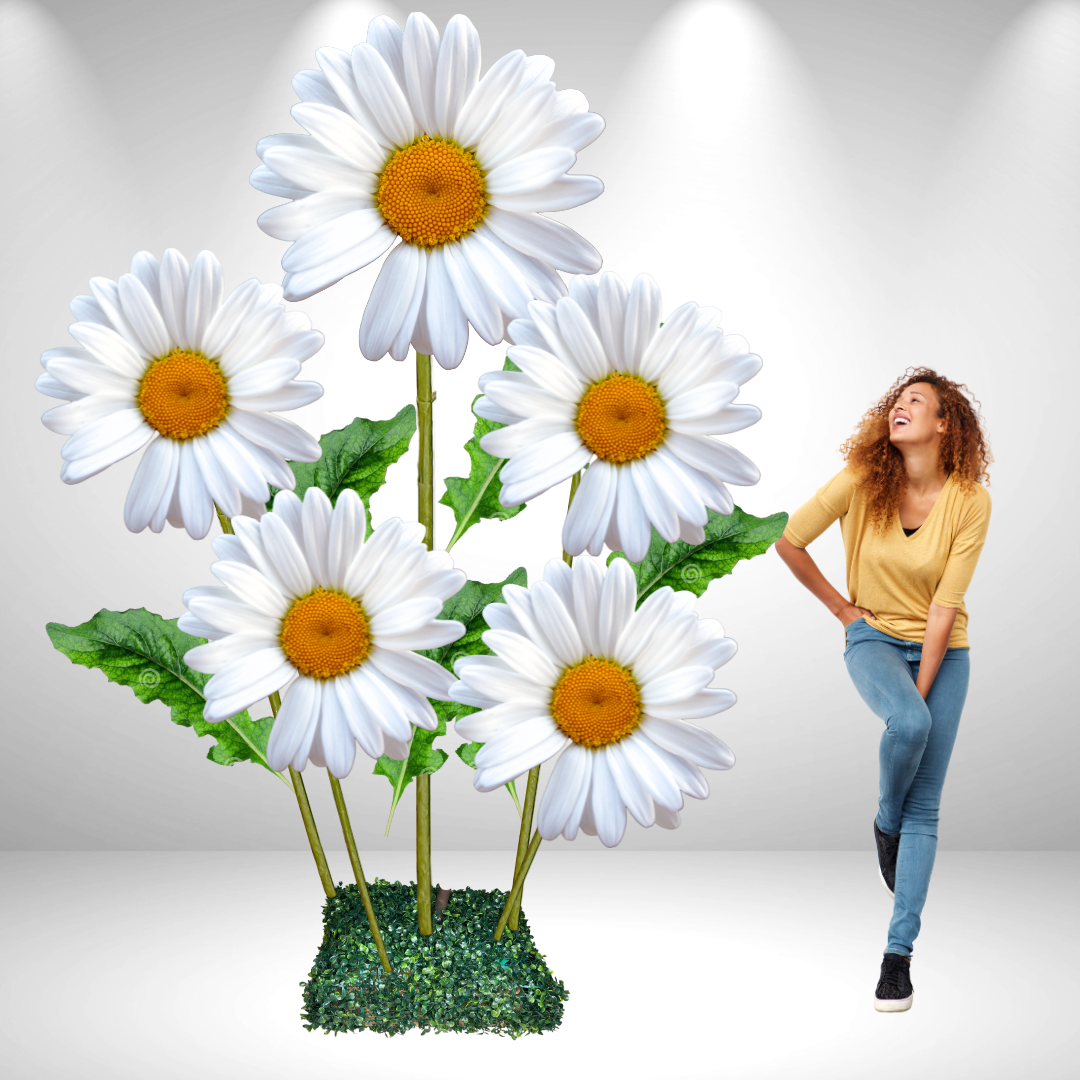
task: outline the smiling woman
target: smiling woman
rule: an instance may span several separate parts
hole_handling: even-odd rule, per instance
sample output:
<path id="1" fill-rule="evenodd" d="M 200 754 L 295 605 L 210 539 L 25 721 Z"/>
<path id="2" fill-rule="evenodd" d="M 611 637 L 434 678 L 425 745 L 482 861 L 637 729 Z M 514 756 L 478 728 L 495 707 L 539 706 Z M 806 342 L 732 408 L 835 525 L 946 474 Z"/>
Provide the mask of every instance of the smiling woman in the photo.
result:
<path id="1" fill-rule="evenodd" d="M 877 1011 L 904 1011 L 911 1006 L 910 957 L 917 936 L 936 850 L 940 796 L 968 686 L 967 614 L 963 601 L 985 539 L 990 517 L 990 498 L 980 483 L 991 459 L 975 405 L 961 387 L 928 368 L 910 369 L 866 415 L 855 435 L 842 446 L 848 465 L 792 516 L 776 549 L 800 582 L 828 607 L 845 628 L 845 661 L 857 691 L 886 725 L 880 745 L 880 798 L 874 829 L 881 878 L 895 902 L 875 1000 Z M 839 519 L 845 546 L 849 600 L 829 584 L 804 548 Z"/>

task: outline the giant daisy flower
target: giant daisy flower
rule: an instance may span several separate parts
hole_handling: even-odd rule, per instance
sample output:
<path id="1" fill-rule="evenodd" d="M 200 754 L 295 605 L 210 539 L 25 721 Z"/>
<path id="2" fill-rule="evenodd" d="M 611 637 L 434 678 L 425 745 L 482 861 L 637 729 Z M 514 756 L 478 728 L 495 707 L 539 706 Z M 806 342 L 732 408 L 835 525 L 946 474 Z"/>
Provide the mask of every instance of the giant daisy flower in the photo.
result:
<path id="1" fill-rule="evenodd" d="M 762 414 L 754 405 L 732 404 L 742 385 L 760 370 L 761 358 L 749 352 L 744 339 L 726 334 L 717 326 L 718 311 L 687 302 L 661 322 L 661 294 L 652 278 L 640 274 L 629 291 L 617 274 L 605 273 L 600 279 L 574 278 L 567 298 L 529 303 L 528 316 L 509 326 L 510 358 L 522 371 L 488 373 L 479 380 L 483 395 L 473 407 L 478 415 L 508 426 L 483 436 L 480 446 L 495 457 L 510 459 L 500 473 L 502 505 L 513 506 L 530 500 L 588 465 L 564 524 L 563 547 L 570 554 L 599 554 L 605 543 L 636 563 L 646 556 L 653 526 L 666 541 L 703 542 L 708 509 L 730 515 L 734 504 L 724 484 L 753 485 L 761 475 L 749 457 L 712 437 L 755 424 Z"/>
<path id="2" fill-rule="evenodd" d="M 312 487 L 302 501 L 291 491 L 278 492 L 271 511 L 258 520 L 234 518 L 235 536 L 217 536 L 212 543 L 221 560 L 210 568 L 226 587 L 195 587 L 183 595 L 190 612 L 179 619 L 180 630 L 211 640 L 185 653 L 186 664 L 214 676 L 205 685 L 204 719 L 218 723 L 287 685 L 267 746 L 267 761 L 273 769 L 304 768 L 308 760 L 342 778 L 352 770 L 356 741 L 370 757 L 406 758 L 413 725 L 432 731 L 438 722 L 428 698 L 446 699 L 453 677 L 440 665 L 412 651 L 448 645 L 465 631 L 461 622 L 437 619 L 445 600 L 458 591 L 466 579 L 444 552 L 429 552 L 422 542 L 424 527 L 392 519 L 379 525 L 365 543 L 366 515 L 360 498 L 349 488 L 341 492 L 334 508 L 322 490 Z"/>
<path id="3" fill-rule="evenodd" d="M 161 531 L 166 520 L 198 539 L 207 535 L 216 504 L 229 517 L 242 513 L 258 517 L 270 496 L 268 484 L 292 490 L 296 480 L 285 460 L 318 461 L 322 449 L 301 427 L 272 413 L 302 407 L 323 395 L 319 383 L 295 381 L 303 363 L 322 347 L 323 335 L 311 329 L 306 315 L 284 310 L 280 287 L 247 280 L 223 300 L 222 268 L 212 252 L 201 252 L 191 270 L 180 252 L 169 249 L 161 262 L 141 251 L 118 282 L 99 277 L 90 280 L 91 296 L 77 296 L 70 306 L 77 320 L 69 329 L 82 348 L 51 348 L 40 357 L 45 371 L 35 382 L 39 392 L 69 402 L 46 412 L 41 420 L 52 431 L 69 436 L 62 449 L 62 481 L 77 484 L 146 446 L 125 502 L 125 522 L 130 531 Z"/>
<path id="4" fill-rule="evenodd" d="M 617 558 L 606 571 L 595 561 L 582 559 L 571 568 L 560 560 L 548 562 L 543 579 L 527 589 L 510 585 L 502 590 L 506 603 L 488 605 L 483 614 L 490 628 L 482 638 L 495 655 L 462 657 L 454 665 L 460 681 L 450 690 L 454 699 L 482 709 L 455 722 L 460 736 L 485 743 L 476 755 L 475 787 L 489 792 L 562 752 L 549 778 L 539 807 L 538 828 L 543 839 L 574 838 L 579 828 L 611 847 L 623 838 L 627 810 L 643 826 L 677 827 L 685 793 L 700 799 L 708 794 L 708 784 L 698 768 L 730 769 L 735 757 L 719 739 L 684 719 L 709 716 L 732 706 L 736 695 L 725 689 L 706 689 L 716 669 L 733 655 L 737 647 L 717 622 L 696 617 L 692 593 L 658 589 L 635 611 L 636 580 L 628 562 Z"/>
<path id="5" fill-rule="evenodd" d="M 533 298 L 557 299 L 567 292 L 556 270 L 594 274 L 602 264 L 596 249 L 576 233 L 541 213 L 571 208 L 596 198 L 604 188 L 595 176 L 567 175 L 579 151 L 599 135 L 605 124 L 578 90 L 555 91 L 552 59 L 514 51 L 502 57 L 480 78 L 480 38 L 463 14 L 450 19 L 443 36 L 424 14 L 412 13 L 403 30 L 385 15 L 370 22 L 367 41 L 347 51 L 325 48 L 316 53 L 320 71 L 301 71 L 292 83 L 301 101 L 291 113 L 310 135 L 284 134 L 264 138 L 256 148 L 265 165 L 252 172 L 251 183 L 260 191 L 294 200 L 265 211 L 258 223 L 270 236 L 294 242 L 282 261 L 286 299 L 304 300 L 383 255 L 392 246 L 371 294 L 360 326 L 359 347 L 367 359 L 405 358 L 411 345 L 449 369 L 459 364 L 466 350 L 469 323 L 489 345 L 503 340 L 507 320 L 523 315 Z"/>

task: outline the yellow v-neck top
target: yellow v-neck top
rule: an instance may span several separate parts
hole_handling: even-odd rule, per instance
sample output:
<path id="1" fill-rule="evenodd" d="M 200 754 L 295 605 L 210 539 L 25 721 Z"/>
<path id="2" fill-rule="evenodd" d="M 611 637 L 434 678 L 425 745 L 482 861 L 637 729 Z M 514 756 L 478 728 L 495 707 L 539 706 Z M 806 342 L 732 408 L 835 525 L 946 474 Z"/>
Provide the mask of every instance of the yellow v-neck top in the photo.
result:
<path id="1" fill-rule="evenodd" d="M 958 609 L 947 647 L 968 647 L 967 614 L 963 601 L 986 537 L 991 511 L 991 498 L 982 486 L 963 487 L 950 475 L 923 524 L 910 536 L 906 536 L 896 512 L 883 533 L 872 528 L 868 516 L 868 498 L 850 467 L 845 467 L 790 517 L 783 536 L 793 545 L 802 550 L 839 518 L 845 550 L 847 583 L 851 604 L 871 610 L 877 618 L 868 624 L 897 639 L 923 642 L 930 602 Z"/>

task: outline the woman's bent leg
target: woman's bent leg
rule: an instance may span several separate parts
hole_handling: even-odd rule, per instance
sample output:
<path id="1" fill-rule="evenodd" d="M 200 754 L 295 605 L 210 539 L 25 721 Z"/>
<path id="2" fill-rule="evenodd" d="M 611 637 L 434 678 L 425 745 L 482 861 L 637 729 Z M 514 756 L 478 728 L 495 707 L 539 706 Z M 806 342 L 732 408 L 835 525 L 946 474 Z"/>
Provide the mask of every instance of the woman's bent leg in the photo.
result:
<path id="1" fill-rule="evenodd" d="M 843 655 L 855 687 L 865 702 L 887 724 L 879 746 L 880 790 L 877 823 L 882 832 L 892 835 L 900 834 L 904 804 L 921 762 L 931 729 L 931 712 L 916 688 L 910 665 L 905 658 L 905 648 L 910 648 L 913 643 L 897 641 L 895 645 L 876 636 L 868 639 L 856 636 Z"/>
<path id="2" fill-rule="evenodd" d="M 917 770 L 902 807 L 900 830 L 901 835 L 896 872 L 894 907 L 886 951 L 909 955 L 921 926 L 921 915 L 935 858 L 940 800 L 947 769 L 955 741 L 969 680 L 968 649 L 949 649 L 939 668 L 926 703 L 932 718 L 929 736 Z"/>

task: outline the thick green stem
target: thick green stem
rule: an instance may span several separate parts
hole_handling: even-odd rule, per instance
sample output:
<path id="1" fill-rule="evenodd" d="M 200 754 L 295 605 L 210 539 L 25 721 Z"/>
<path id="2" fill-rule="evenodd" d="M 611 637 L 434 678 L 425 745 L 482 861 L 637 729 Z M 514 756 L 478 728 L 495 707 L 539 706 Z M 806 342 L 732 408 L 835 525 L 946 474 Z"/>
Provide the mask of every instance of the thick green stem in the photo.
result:
<path id="1" fill-rule="evenodd" d="M 525 880 L 542 839 L 538 828 L 532 838 L 522 866 L 505 904 L 498 924 L 494 933 L 494 940 L 499 941 L 510 917 L 510 913 L 515 903 L 519 902 Z"/>
<path id="2" fill-rule="evenodd" d="M 568 511 L 573 502 L 575 496 L 580 483 L 582 474 L 580 470 L 571 478 L 571 486 L 568 504 Z M 564 550 L 562 553 L 562 558 L 567 565 L 573 566 L 573 557 Z"/>
<path id="3" fill-rule="evenodd" d="M 290 765 L 289 772 L 313 856 L 327 897 L 334 897 L 336 893 L 308 799 L 301 774 Z M 272 713 L 276 719 L 281 704 L 279 693 L 275 691 L 269 697 Z"/>
<path id="4" fill-rule="evenodd" d="M 540 768 L 538 764 L 529 772 L 519 834 L 519 838 L 514 871 L 514 880 L 516 881 L 528 848 L 534 813 L 534 809 Z M 515 932 L 518 928 L 518 919 L 520 911 L 521 899 L 520 893 L 518 899 L 511 908 L 509 919 L 509 928 Z"/>
<path id="5" fill-rule="evenodd" d="M 432 408 L 435 396 L 432 390 L 431 367 L 431 355 L 416 354 L 417 371 L 418 469 L 417 483 L 418 497 L 418 519 L 425 529 L 425 544 L 429 550 L 433 549 L 434 539 L 433 421 Z M 418 926 L 419 934 L 426 936 L 433 933 L 431 896 L 430 774 L 416 776 L 416 847 Z"/>
<path id="6" fill-rule="evenodd" d="M 384 971 L 389 973 L 391 968 L 376 916 L 371 901 L 339 780 L 327 770 L 328 775 L 353 871 L 367 917 L 369 925 Z"/>

